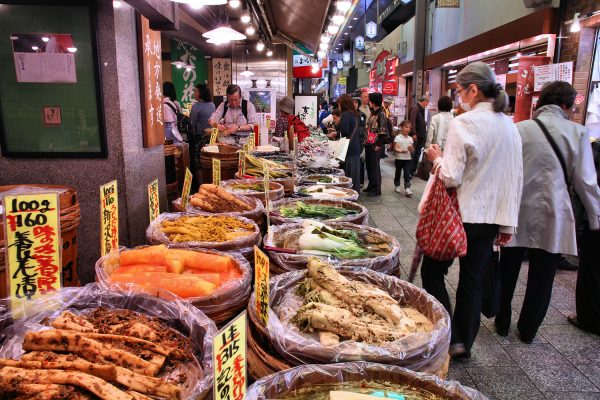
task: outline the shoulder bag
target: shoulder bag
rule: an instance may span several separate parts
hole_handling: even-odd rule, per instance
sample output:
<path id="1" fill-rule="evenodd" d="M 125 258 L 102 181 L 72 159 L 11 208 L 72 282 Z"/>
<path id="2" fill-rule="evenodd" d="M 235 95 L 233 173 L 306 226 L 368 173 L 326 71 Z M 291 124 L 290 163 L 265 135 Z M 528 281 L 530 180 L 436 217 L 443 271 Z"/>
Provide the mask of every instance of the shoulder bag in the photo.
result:
<path id="1" fill-rule="evenodd" d="M 558 159 L 563 171 L 565 182 L 567 187 L 567 191 L 570 191 L 570 182 L 567 171 L 566 163 L 559 148 L 557 144 L 552 137 L 546 127 L 542 122 L 542 121 L 536 118 L 534 120 L 538 125 L 544 134 L 547 140 L 551 146 L 555 154 Z"/>

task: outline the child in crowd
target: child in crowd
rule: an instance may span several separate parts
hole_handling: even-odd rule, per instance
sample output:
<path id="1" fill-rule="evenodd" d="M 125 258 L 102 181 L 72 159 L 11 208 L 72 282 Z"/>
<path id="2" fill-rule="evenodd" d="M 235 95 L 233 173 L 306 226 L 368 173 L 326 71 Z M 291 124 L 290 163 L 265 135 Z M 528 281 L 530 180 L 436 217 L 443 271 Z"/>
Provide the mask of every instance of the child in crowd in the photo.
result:
<path id="1" fill-rule="evenodd" d="M 403 172 L 404 178 L 404 192 L 407 197 L 412 197 L 412 191 L 410 190 L 411 184 L 411 177 L 412 155 L 414 151 L 413 140 L 409 135 L 411 131 L 411 125 L 410 121 L 406 120 L 400 124 L 400 134 L 395 137 L 394 142 L 395 164 L 396 169 L 394 178 L 395 190 L 397 193 L 401 193 L 400 182 L 401 173 Z"/>

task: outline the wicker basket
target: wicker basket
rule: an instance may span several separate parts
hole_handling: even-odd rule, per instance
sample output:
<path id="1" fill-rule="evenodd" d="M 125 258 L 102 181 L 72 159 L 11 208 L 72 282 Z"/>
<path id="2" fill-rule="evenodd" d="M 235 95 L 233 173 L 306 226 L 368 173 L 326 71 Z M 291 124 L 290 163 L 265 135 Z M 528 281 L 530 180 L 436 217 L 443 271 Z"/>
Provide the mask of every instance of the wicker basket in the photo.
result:
<path id="1" fill-rule="evenodd" d="M 292 177 L 286 178 L 275 178 L 270 179 L 270 182 L 274 182 L 278 183 L 283 186 L 284 190 L 284 195 L 287 197 L 291 196 L 294 192 L 294 188 L 299 179 Z M 242 179 L 239 174 L 239 172 L 235 172 L 235 179 Z M 252 177 L 245 176 L 243 179 L 252 179 Z M 258 179 L 262 180 L 262 177 L 257 177 L 253 179 L 259 180 Z"/>
<path id="2" fill-rule="evenodd" d="M 250 179 L 231 179 L 233 180 L 222 181 L 221 186 L 225 189 L 236 195 L 239 194 L 248 197 L 252 197 L 257 198 L 263 202 L 263 205 L 265 202 L 265 196 L 264 191 L 251 191 L 239 193 L 231 189 L 232 185 L 237 184 L 249 183 L 250 184 L 257 181 Z M 277 182 L 271 181 L 269 183 L 269 199 L 273 202 L 277 201 L 283 198 L 285 193 L 283 185 Z"/>

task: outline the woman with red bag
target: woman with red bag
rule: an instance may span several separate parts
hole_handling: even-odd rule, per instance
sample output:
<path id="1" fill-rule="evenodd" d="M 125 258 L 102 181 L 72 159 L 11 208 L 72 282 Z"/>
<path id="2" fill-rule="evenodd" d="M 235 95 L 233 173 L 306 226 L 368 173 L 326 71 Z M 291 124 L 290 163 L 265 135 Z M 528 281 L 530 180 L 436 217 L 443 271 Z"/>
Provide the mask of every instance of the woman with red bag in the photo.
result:
<path id="1" fill-rule="evenodd" d="M 495 75 L 488 65 L 482 62 L 476 62 L 466 66 L 457 76 L 458 92 L 463 110 L 469 111 L 454 119 L 450 125 L 443 155 L 438 145 L 432 145 L 427 152 L 427 158 L 435 163 L 437 175 L 446 188 L 456 188 L 455 202 L 457 198 L 468 249 L 460 259 L 460 269 L 455 308 L 452 323 L 452 333 L 450 351 L 450 356 L 468 358 L 480 325 L 482 279 L 491 262 L 494 241 L 498 239 L 499 244 L 506 244 L 517 227 L 523 176 L 521 139 L 518 130 L 509 117 L 503 113 L 508 106 L 508 97 L 501 85 L 497 84 Z M 452 315 L 450 301 L 445 285 L 444 278 L 454 259 L 434 259 L 426 250 L 421 270 L 422 284 L 425 289 L 440 301 Z M 424 212 L 430 204 L 428 199 Z M 435 221 L 438 225 L 444 221 Z"/>

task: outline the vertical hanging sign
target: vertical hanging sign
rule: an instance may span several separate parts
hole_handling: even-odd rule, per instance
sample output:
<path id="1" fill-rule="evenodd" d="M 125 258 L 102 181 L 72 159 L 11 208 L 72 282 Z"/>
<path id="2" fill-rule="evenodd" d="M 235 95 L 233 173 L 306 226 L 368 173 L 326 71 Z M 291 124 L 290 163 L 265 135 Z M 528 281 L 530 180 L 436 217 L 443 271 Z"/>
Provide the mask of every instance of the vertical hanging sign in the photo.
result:
<path id="1" fill-rule="evenodd" d="M 113 251 L 118 250 L 119 242 L 119 226 L 118 203 L 117 181 L 115 180 L 100 187 L 101 221 L 101 254 L 102 256 Z"/>
<path id="2" fill-rule="evenodd" d="M 261 251 L 257 246 L 254 246 L 255 274 L 255 304 L 256 312 L 263 325 L 266 326 L 268 322 L 269 292 L 269 257 Z"/>
<path id="3" fill-rule="evenodd" d="M 221 180 L 221 160 L 213 158 L 212 161 L 212 177 L 213 185 L 215 185 L 220 186 Z"/>
<path id="4" fill-rule="evenodd" d="M 8 278 L 12 310 L 19 316 L 23 315 L 21 307 L 26 306 L 26 302 L 37 298 L 47 293 L 60 290 L 61 286 L 61 244 L 58 197 L 57 193 L 47 193 L 43 194 L 19 195 L 8 195 L 4 197 L 5 218 L 4 223 L 5 227 L 7 272 Z"/>
<path id="5" fill-rule="evenodd" d="M 183 211 L 187 210 L 189 204 L 189 200 L 191 188 L 192 180 L 192 174 L 189 169 L 190 168 L 186 168 L 184 183 L 182 189 L 181 205 Z"/>
<path id="6" fill-rule="evenodd" d="M 216 335 L 213 340 L 213 360 L 214 370 L 213 391 L 215 400 L 244 400 L 246 396 L 247 370 L 246 349 L 246 312 L 243 312 L 220 331 Z"/>
<path id="7" fill-rule="evenodd" d="M 159 196 L 158 179 L 153 180 L 148 186 L 148 190 L 149 212 L 150 222 L 154 221 L 158 217 L 160 213 L 159 202 Z"/>

